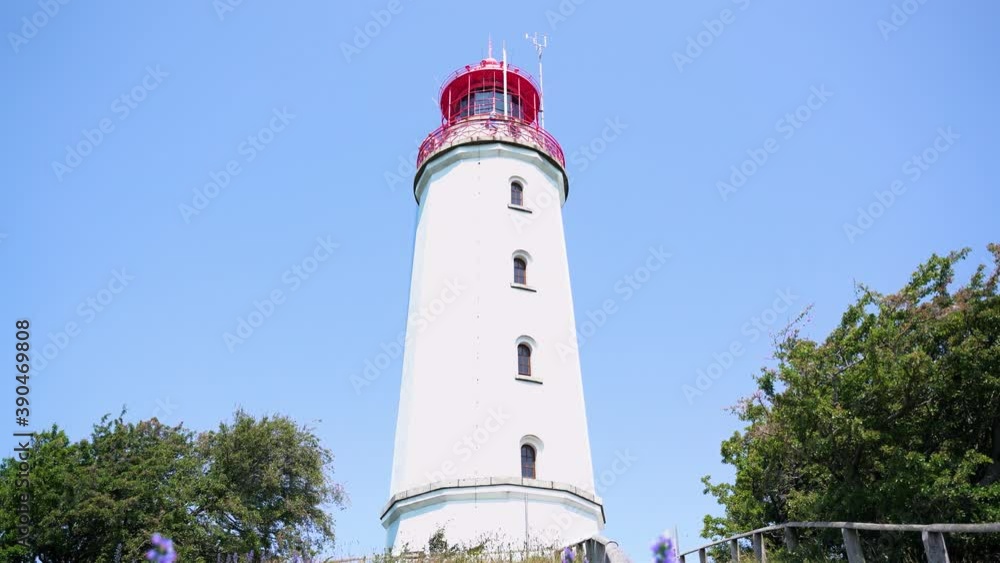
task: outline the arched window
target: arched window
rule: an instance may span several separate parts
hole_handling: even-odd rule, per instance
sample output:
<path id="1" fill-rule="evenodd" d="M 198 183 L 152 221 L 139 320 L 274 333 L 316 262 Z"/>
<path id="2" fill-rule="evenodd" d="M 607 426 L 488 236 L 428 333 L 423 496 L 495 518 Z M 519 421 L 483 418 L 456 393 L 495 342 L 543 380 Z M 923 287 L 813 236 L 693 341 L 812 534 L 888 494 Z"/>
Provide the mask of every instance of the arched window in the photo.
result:
<path id="1" fill-rule="evenodd" d="M 525 444 L 521 446 L 521 472 L 522 478 L 536 478 L 536 449 L 530 445 Z"/>
<path id="2" fill-rule="evenodd" d="M 518 360 L 518 375 L 531 376 L 531 348 L 526 344 L 518 344 L 517 350 Z"/>
<path id="3" fill-rule="evenodd" d="M 527 265 L 525 259 L 517 256 L 513 261 L 514 271 L 514 283 L 523 285 L 527 285 L 526 278 L 526 267 Z"/>
<path id="4" fill-rule="evenodd" d="M 523 206 L 523 186 L 518 182 L 511 182 L 511 204 L 517 206 Z"/>

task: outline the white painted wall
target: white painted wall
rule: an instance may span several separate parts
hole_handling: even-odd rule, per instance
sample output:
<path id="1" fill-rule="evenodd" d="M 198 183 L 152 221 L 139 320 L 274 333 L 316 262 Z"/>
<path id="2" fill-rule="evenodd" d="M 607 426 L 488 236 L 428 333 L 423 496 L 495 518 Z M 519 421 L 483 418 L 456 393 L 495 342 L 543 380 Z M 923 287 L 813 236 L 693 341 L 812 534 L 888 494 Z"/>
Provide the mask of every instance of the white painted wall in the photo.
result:
<path id="1" fill-rule="evenodd" d="M 520 447 L 523 436 L 534 435 L 543 443 L 538 452 L 537 479 L 571 484 L 593 493 L 594 485 L 580 368 L 573 328 L 575 324 L 561 211 L 563 172 L 532 150 L 495 143 L 463 146 L 433 157 L 417 188 L 420 208 L 416 237 L 391 488 L 391 495 L 436 481 L 484 477 L 520 477 Z M 486 531 L 524 532 L 524 502 L 495 500 L 485 504 L 443 500 L 438 507 L 396 522 L 386 521 L 390 545 L 424 547 L 436 521 L 459 523 L 449 541 L 472 541 Z M 524 334 L 535 341 L 531 372 L 544 383 L 516 381 L 516 340 Z M 520 249 L 531 255 L 526 278 L 536 293 L 511 288 L 513 277 L 512 254 Z M 521 178 L 530 215 L 509 208 L 510 180 Z M 569 511 L 568 505 L 541 502 L 536 511 Z M 604 524 L 588 517 L 596 533 Z"/>
<path id="2" fill-rule="evenodd" d="M 458 495 L 434 495 L 424 501 L 428 505 L 406 513 L 388 527 L 389 545 L 399 551 L 424 549 L 427 545 L 427 539 L 439 529 L 445 529 L 445 538 L 450 543 L 471 547 L 486 541 L 491 550 L 519 551 L 525 547 L 525 538 L 527 533 L 529 548 L 533 550 L 576 543 L 601 533 L 600 516 L 566 494 L 538 495 L 536 491 L 530 491 L 527 496 L 519 487 L 504 487 L 500 489 L 479 489 L 474 492 L 464 491 Z"/>

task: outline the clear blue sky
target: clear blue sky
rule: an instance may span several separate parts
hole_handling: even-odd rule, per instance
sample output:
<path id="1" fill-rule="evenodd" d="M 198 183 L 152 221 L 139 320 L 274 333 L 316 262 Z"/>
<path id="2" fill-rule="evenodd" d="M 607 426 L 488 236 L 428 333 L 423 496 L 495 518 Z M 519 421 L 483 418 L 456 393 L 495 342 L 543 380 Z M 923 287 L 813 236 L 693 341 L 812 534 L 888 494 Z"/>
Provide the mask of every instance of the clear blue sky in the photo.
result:
<path id="1" fill-rule="evenodd" d="M 988 164 L 998 153 L 996 2 L 927 0 L 895 30 L 884 28 L 899 0 L 802 2 L 733 1 L 642 3 L 563 0 L 564 19 L 558 2 L 401 2 L 399 12 L 348 62 L 343 49 L 388 1 L 272 3 L 246 0 L 220 18 L 212 2 L 75 2 L 60 7 L 35 33 L 22 22 L 43 8 L 31 1 L 2 3 L 4 119 L 0 258 L 3 265 L 2 339 L 13 342 L 13 319 L 30 317 L 38 347 L 74 322 L 79 330 L 32 380 L 33 428 L 58 423 L 79 439 L 99 417 L 127 405 L 133 419 L 153 417 L 201 430 L 211 428 L 240 405 L 255 413 L 279 411 L 313 424 L 336 458 L 336 476 L 352 494 L 352 507 L 336 515 L 341 553 L 372 551 L 384 543 L 378 515 L 388 493 L 400 366 L 397 359 L 358 397 L 349 380 L 404 328 L 416 208 L 407 179 L 391 188 L 386 179 L 440 121 L 432 99 L 446 74 L 485 55 L 487 36 L 508 41 L 512 62 L 534 72 L 536 60 L 523 32 L 541 30 L 552 36 L 546 58 L 547 126 L 570 154 L 571 194 L 564 211 L 577 320 L 611 298 L 618 309 L 581 347 L 595 473 L 610 469 L 618 451 L 638 459 L 601 492 L 606 502 L 607 532 L 641 562 L 658 531 L 677 525 L 683 546 L 694 547 L 703 514 L 717 507 L 701 493 L 700 475 L 729 476 L 720 462 L 719 443 L 739 426 L 724 409 L 753 390 L 751 375 L 770 360 L 769 332 L 809 304 L 815 305 L 807 333 L 823 338 L 853 297 L 855 280 L 893 291 L 930 254 L 971 245 L 975 262 L 986 260 L 985 244 L 997 238 L 998 195 Z M 222 337 L 276 288 L 286 299 L 246 342 L 229 349 Z M 661 244 L 673 257 L 626 300 L 616 289 Z M 683 389 L 735 342 L 742 351 L 702 395 L 686 400 Z M 897 181 L 898 196 L 860 234 L 843 230 Z M 340 246 L 305 279 L 292 271 L 328 236 Z M 769 158 L 734 192 L 719 187 L 752 152 Z M 232 161 L 237 172 L 217 197 L 198 203 L 193 194 Z M 616 118 L 627 127 L 592 160 L 580 153 Z M 935 144 L 948 149 L 924 170 L 906 162 Z M 676 59 L 704 29 L 717 34 L 685 62 Z M 781 289 L 793 293 L 791 308 L 775 317 L 768 312 Z M 245 143 L 248 137 L 273 126 L 260 148 Z M 67 156 L 66 146 L 83 142 L 84 157 Z M 773 321 L 755 338 L 754 317 Z M 204 207 L 185 221 L 179 205 Z M 949 126 L 959 138 L 937 139 Z M 784 116 L 799 111 L 798 129 Z M 123 287 L 113 272 L 133 278 Z"/>

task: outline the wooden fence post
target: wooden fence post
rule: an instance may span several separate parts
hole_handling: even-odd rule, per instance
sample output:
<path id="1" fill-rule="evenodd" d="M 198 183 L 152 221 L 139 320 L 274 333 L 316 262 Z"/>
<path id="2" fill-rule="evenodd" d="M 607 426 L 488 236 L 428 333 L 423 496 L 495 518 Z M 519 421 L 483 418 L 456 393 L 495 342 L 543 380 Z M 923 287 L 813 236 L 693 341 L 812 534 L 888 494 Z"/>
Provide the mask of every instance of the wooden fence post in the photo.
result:
<path id="1" fill-rule="evenodd" d="M 949 563 L 949 556 L 947 550 L 943 533 L 939 532 L 933 532 L 923 531 L 921 535 L 928 563 Z"/>
<path id="2" fill-rule="evenodd" d="M 798 544 L 795 530 L 790 527 L 785 527 L 783 531 L 784 537 L 785 547 L 791 552 L 795 552 L 798 548 Z"/>
<path id="3" fill-rule="evenodd" d="M 845 550 L 846 551 L 849 563 L 865 563 L 864 557 L 859 536 L 856 530 L 848 528 L 842 528 L 842 532 L 844 540 Z"/>
<path id="4" fill-rule="evenodd" d="M 764 538 L 762 533 L 755 533 L 752 537 L 754 555 L 756 560 L 760 563 L 766 563 L 767 559 L 766 550 L 764 542 Z"/>
<path id="5" fill-rule="evenodd" d="M 701 548 L 698 553 L 699 557 L 699 563 L 708 563 L 707 552 L 706 548 Z"/>
<path id="6" fill-rule="evenodd" d="M 730 541 L 730 551 L 731 561 L 734 563 L 738 563 L 740 560 L 740 552 L 739 547 L 738 540 L 734 539 Z"/>

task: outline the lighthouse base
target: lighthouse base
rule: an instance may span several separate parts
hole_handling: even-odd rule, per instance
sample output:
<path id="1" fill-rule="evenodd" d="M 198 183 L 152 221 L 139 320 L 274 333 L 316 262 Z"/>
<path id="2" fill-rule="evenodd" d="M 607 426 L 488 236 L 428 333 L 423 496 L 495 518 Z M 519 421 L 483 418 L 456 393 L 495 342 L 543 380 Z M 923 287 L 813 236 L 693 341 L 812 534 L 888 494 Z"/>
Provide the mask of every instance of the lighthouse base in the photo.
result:
<path id="1" fill-rule="evenodd" d="M 605 523 L 601 500 L 588 491 L 569 485 L 531 479 L 480 478 L 440 482 L 394 495 L 383 512 L 382 522 L 387 531 L 387 545 L 394 553 L 425 550 L 431 537 L 442 530 L 449 546 L 472 548 L 483 545 L 490 551 L 538 551 L 574 544 L 599 534 Z"/>

